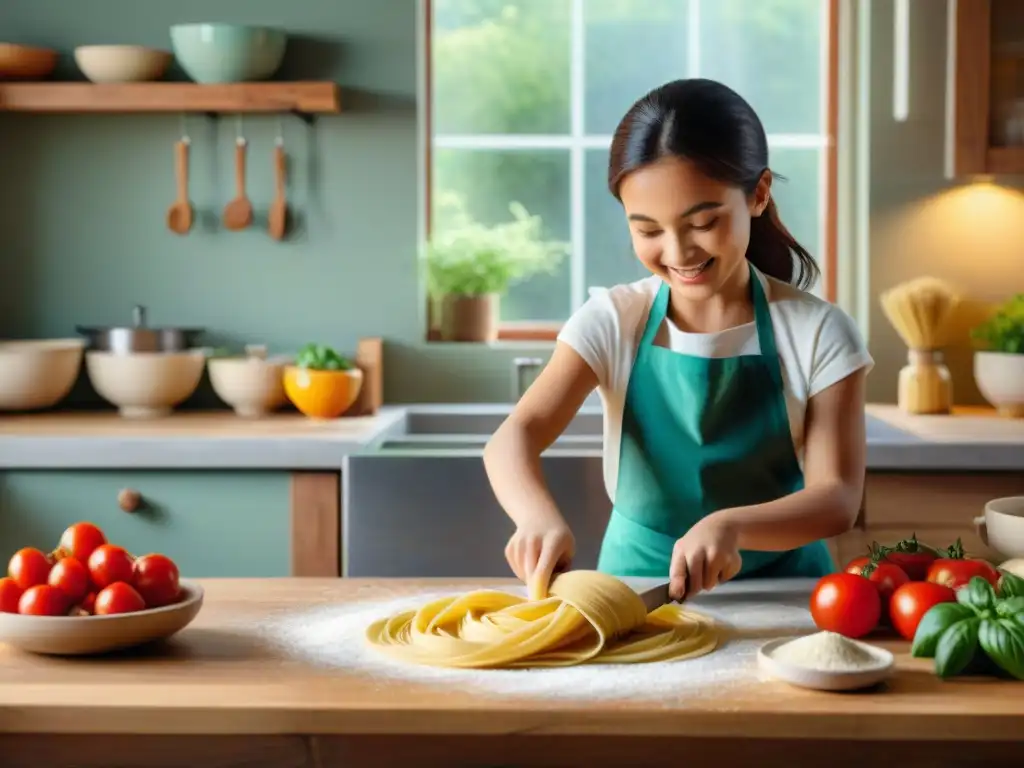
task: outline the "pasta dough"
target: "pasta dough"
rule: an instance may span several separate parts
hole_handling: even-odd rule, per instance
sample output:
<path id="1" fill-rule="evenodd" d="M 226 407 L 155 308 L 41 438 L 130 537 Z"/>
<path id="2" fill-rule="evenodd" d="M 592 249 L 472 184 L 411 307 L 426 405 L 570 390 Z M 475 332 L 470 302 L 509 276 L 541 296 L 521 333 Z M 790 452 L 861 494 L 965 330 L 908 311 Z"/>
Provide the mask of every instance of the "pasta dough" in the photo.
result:
<path id="1" fill-rule="evenodd" d="M 599 572 L 582 570 L 562 573 L 552 581 L 548 596 L 536 601 L 495 590 L 482 590 L 435 600 L 415 610 L 406 611 L 375 622 L 367 629 L 367 642 L 381 651 L 401 659 L 427 665 L 464 668 L 553 667 L 592 663 L 634 663 L 688 659 L 704 655 L 716 649 L 720 636 L 711 618 L 675 605 L 665 605 L 648 614 L 640 596 L 621 580 Z"/>

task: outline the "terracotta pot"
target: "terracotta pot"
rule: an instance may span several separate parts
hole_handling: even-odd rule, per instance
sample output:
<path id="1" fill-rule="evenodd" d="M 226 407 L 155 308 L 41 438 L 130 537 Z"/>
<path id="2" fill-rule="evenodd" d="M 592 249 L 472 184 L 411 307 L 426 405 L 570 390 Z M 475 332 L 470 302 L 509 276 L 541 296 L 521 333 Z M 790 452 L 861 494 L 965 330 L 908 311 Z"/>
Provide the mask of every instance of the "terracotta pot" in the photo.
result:
<path id="1" fill-rule="evenodd" d="M 441 328 L 442 338 L 447 341 L 480 342 L 491 342 L 496 340 L 498 335 L 498 310 L 500 297 L 494 293 L 485 295 L 449 295 L 444 298 L 442 309 Z"/>

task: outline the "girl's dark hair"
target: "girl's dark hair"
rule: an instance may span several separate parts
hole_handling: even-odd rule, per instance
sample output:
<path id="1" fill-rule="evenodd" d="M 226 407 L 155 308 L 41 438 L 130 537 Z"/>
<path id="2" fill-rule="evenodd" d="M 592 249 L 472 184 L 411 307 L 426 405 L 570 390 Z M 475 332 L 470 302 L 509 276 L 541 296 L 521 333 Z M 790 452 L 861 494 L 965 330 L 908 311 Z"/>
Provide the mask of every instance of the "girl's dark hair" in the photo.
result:
<path id="1" fill-rule="evenodd" d="M 709 177 L 740 188 L 747 194 L 753 193 L 768 166 L 768 148 L 766 134 L 756 112 L 738 93 L 718 82 L 706 79 L 686 79 L 670 82 L 650 92 L 631 107 L 616 129 L 611 144 L 608 181 L 610 191 L 618 200 L 622 180 L 629 173 L 666 156 L 684 158 L 692 162 Z M 772 197 L 761 216 L 751 219 L 750 240 L 746 256 L 762 273 L 807 289 L 817 280 L 820 270 L 810 253 L 798 243 L 780 220 L 776 203 Z"/>

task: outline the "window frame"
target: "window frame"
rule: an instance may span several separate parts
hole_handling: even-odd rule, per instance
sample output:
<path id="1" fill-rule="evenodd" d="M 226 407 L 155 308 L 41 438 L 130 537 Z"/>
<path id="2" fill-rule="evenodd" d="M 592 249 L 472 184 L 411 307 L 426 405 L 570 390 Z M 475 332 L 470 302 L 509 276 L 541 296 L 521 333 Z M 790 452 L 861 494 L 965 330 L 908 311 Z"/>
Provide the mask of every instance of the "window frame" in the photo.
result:
<path id="1" fill-rule="evenodd" d="M 823 47 L 825 137 L 821 150 L 823 154 L 823 250 L 819 259 L 823 274 L 823 297 L 834 304 L 838 297 L 838 193 L 839 151 L 838 143 L 839 121 L 840 0 L 826 0 L 823 21 L 827 41 Z M 423 138 L 422 159 L 423 203 L 423 235 L 429 239 L 432 219 L 433 169 L 433 150 L 435 143 L 432 118 L 433 94 L 433 0 L 422 0 L 421 48 L 422 96 L 420 104 Z M 563 322 L 502 322 L 498 329 L 498 340 L 518 342 L 554 342 Z M 432 303 L 427 296 L 426 307 L 427 341 L 440 341 L 440 334 L 433 321 Z M 578 259 L 586 258 L 577 254 Z"/>

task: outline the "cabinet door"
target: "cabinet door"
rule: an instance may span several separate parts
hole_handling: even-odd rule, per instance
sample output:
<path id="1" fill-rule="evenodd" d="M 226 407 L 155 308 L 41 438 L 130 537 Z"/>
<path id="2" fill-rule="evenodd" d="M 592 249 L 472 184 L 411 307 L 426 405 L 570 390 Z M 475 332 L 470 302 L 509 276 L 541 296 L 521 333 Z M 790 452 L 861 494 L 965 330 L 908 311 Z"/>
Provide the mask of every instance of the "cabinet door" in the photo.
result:
<path id="1" fill-rule="evenodd" d="M 286 577 L 291 571 L 290 475 L 286 472 L 106 471 L 17 471 L 0 473 L 0 561 L 22 546 L 34 546 L 47 551 L 55 547 L 64 528 L 84 519 L 102 527 L 110 540 L 137 555 L 160 551 L 176 560 L 184 577 Z M 138 510 L 126 513 L 119 507 L 118 496 L 122 489 L 132 489 L 141 496 Z"/>
<path id="2" fill-rule="evenodd" d="M 1019 0 L 951 0 L 952 49 L 949 54 L 953 58 L 951 123 L 947 128 L 949 146 L 947 174 L 952 177 L 980 174 L 1024 174 L 1024 4 Z"/>

